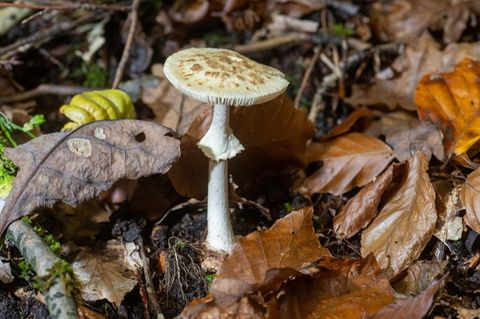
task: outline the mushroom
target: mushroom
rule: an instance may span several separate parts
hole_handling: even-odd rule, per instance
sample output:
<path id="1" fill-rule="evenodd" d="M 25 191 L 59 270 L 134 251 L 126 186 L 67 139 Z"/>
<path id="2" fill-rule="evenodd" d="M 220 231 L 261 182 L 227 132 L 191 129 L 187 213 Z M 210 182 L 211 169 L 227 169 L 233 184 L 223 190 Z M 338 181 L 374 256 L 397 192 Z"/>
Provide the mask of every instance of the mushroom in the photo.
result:
<path id="1" fill-rule="evenodd" d="M 205 135 L 197 144 L 209 160 L 208 203 L 207 213 L 208 223 L 207 244 L 212 250 L 230 252 L 233 247 L 235 239 L 230 220 L 230 216 L 228 196 L 228 171 L 227 160 L 234 157 L 245 148 L 234 135 L 229 125 L 229 114 L 230 106 L 251 106 L 269 101 L 278 96 L 286 90 L 288 83 L 283 73 L 271 67 L 256 62 L 240 54 L 230 50 L 210 48 L 192 48 L 180 51 L 168 57 L 164 65 L 164 74 L 174 87 L 184 94 L 202 102 L 207 102 L 214 105 L 212 123 Z"/>

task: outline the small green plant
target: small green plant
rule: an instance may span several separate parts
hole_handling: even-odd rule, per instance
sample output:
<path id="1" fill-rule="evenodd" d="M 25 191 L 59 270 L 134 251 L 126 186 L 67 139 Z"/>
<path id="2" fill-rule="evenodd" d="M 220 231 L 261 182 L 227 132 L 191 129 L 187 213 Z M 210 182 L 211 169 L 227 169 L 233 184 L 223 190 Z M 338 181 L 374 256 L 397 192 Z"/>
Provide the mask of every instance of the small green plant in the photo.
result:
<path id="1" fill-rule="evenodd" d="M 215 277 L 215 274 L 207 274 L 205 278 L 206 281 L 209 286 L 213 281 Z"/>
<path id="2" fill-rule="evenodd" d="M 103 88 L 107 86 L 108 82 L 108 76 L 106 70 L 101 66 L 97 64 L 84 64 L 74 72 L 74 75 L 82 76 L 84 79 L 83 85 L 87 87 L 94 88 Z"/>
<path id="3" fill-rule="evenodd" d="M 346 26 L 342 24 L 335 24 L 330 28 L 330 32 L 331 32 L 337 35 L 347 37 L 352 36 L 356 34 L 356 31 L 352 28 Z"/>
<path id="4" fill-rule="evenodd" d="M 22 278 L 28 281 L 29 280 L 31 279 L 33 275 L 33 271 L 32 267 L 29 263 L 24 260 L 21 260 L 18 264 L 18 266 L 20 270 L 20 278 Z"/>
<path id="5" fill-rule="evenodd" d="M 45 119 L 43 115 L 38 114 L 33 116 L 29 121 L 22 126 L 16 124 L 9 120 L 5 114 L 0 112 L 0 129 L 3 133 L 3 137 L 9 142 L 11 146 L 16 147 L 17 145 L 16 141 L 13 139 L 12 134 L 15 131 L 23 132 L 32 138 L 36 138 L 35 137 L 32 132 L 34 129 L 44 123 L 45 123 Z M 5 147 L 6 142 L 2 141 L 1 143 Z"/>
<path id="6" fill-rule="evenodd" d="M 49 275 L 42 277 L 36 276 L 33 288 L 38 290 L 42 292 L 50 288 L 54 284 L 56 279 L 61 278 L 66 285 L 67 291 L 71 293 L 75 290 L 75 282 L 73 269 L 70 263 L 60 258 L 48 271 Z"/>
<path id="7" fill-rule="evenodd" d="M 287 214 L 293 211 L 293 207 L 291 203 L 287 202 L 285 202 L 283 206 L 284 206 L 284 210 L 285 210 Z"/>

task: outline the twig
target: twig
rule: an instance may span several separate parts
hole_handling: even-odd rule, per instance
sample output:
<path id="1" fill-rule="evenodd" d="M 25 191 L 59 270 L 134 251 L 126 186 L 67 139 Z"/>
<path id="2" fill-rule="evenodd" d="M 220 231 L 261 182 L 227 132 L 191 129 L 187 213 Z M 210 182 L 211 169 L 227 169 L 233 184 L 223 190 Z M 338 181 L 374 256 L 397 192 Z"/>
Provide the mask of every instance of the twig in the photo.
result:
<path id="1" fill-rule="evenodd" d="M 320 52 L 320 48 L 319 47 L 315 47 L 314 49 L 314 53 L 305 72 L 298 92 L 295 98 L 294 105 L 295 108 L 299 108 L 304 91 L 309 81 L 311 74 L 316 63 L 319 57 Z"/>
<path id="2" fill-rule="evenodd" d="M 0 2 L 0 8 L 5 7 L 10 7 L 25 8 L 37 10 L 62 10 L 66 11 L 73 10 L 83 10 L 92 11 L 96 10 L 111 11 L 129 11 L 131 7 L 127 5 L 111 4 L 99 4 L 89 3 L 79 2 L 81 3 L 73 2 L 63 2 L 55 4 L 45 4 L 23 3 Z"/>
<path id="3" fill-rule="evenodd" d="M 141 0 L 134 0 L 131 8 L 130 19 L 130 25 L 128 34 L 124 49 L 119 63 L 117 69 L 112 87 L 113 89 L 117 88 L 122 78 L 126 64 L 130 54 L 130 50 L 132 45 L 135 32 L 138 20 L 138 8 Z"/>
<path id="4" fill-rule="evenodd" d="M 75 27 L 81 23 L 91 18 L 93 15 L 88 15 L 74 21 L 68 21 L 57 23 L 50 27 L 39 31 L 27 37 L 18 40 L 11 44 L 4 47 L 0 48 L 0 59 L 8 59 L 17 53 L 18 49 L 24 51 L 32 46 L 36 43 L 44 41 L 54 36 L 65 32 Z"/>
<path id="5" fill-rule="evenodd" d="M 7 234 L 12 238 L 13 242 L 27 261 L 33 268 L 39 277 L 47 277 L 51 276 L 50 272 L 61 259 L 53 253 L 42 239 L 28 224 L 20 220 L 17 220 L 10 224 L 7 230 Z M 45 301 L 49 310 L 50 316 L 54 319 L 74 319 L 78 318 L 77 307 L 74 299 L 68 290 L 67 286 L 62 277 L 53 278 L 53 284 L 44 291 Z"/>
<path id="6" fill-rule="evenodd" d="M 239 45 L 234 46 L 234 50 L 240 53 L 245 54 L 262 51 L 270 50 L 279 47 L 287 45 L 294 44 L 310 40 L 310 38 L 308 35 L 296 33 L 291 33 L 289 34 L 270 39 L 247 44 Z"/>
<path id="7" fill-rule="evenodd" d="M 142 276 L 140 271 L 138 270 L 139 271 L 135 271 L 135 275 L 136 275 L 139 286 L 140 295 L 144 306 L 144 318 L 146 319 L 150 319 L 149 307 L 148 294 L 144 285 Z"/>
<path id="8" fill-rule="evenodd" d="M 46 95 L 60 95 L 65 96 L 74 95 L 91 89 L 84 87 L 72 86 L 68 86 L 49 84 L 42 84 L 34 89 L 30 90 L 7 96 L 0 97 L 0 103 L 12 103 L 26 100 L 34 98 L 39 96 Z"/>
<path id="9" fill-rule="evenodd" d="M 157 316 L 157 319 L 163 319 L 165 318 L 163 314 L 160 306 L 156 297 L 156 293 L 153 287 L 154 287 L 151 275 L 149 261 L 145 253 L 145 249 L 144 248 L 142 239 L 140 238 L 137 242 L 140 252 L 141 259 L 142 261 L 145 280 L 145 285 L 148 295 L 149 300 L 152 307 Z"/>

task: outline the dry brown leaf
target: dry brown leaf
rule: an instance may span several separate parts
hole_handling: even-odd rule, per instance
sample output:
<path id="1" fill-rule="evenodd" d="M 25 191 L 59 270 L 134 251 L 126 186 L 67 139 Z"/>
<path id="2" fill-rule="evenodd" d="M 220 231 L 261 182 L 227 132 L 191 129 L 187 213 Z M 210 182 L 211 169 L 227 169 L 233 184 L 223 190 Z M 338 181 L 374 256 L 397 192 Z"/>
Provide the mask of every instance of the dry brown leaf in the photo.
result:
<path id="1" fill-rule="evenodd" d="M 468 1 L 446 0 L 424 0 L 420 1 L 412 0 L 396 0 L 392 2 L 377 2 L 372 5 L 372 27 L 382 41 L 388 42 L 392 41 L 399 41 L 414 40 L 424 31 L 428 29 L 443 30 L 443 38 L 444 42 L 449 43 L 457 42 L 466 27 L 470 12 L 470 4 Z"/>
<path id="2" fill-rule="evenodd" d="M 421 152 L 417 152 L 415 156 L 408 161 L 408 177 L 374 220 L 363 232 L 361 240 L 361 252 L 363 257 L 373 252 L 383 270 L 384 269 L 390 278 L 394 276 L 407 267 L 413 261 L 417 259 L 433 234 L 437 217 L 435 206 L 435 192 L 427 174 L 428 163 L 425 157 Z"/>
<path id="3" fill-rule="evenodd" d="M 447 240 L 451 240 L 456 241 L 461 239 L 464 227 L 463 222 L 463 217 L 457 216 L 457 212 L 464 208 L 460 198 L 461 185 L 455 182 L 455 184 L 448 180 L 441 179 L 433 183 L 436 194 L 436 208 L 438 215 L 436 226 L 436 233 L 433 235 L 443 242 Z"/>
<path id="4" fill-rule="evenodd" d="M 365 259 L 345 260 L 324 257 L 316 263 L 319 272 L 309 277 L 301 277 L 289 282 L 281 289 L 276 301 L 279 313 L 281 318 L 301 319 L 306 318 L 339 319 L 359 319 L 366 318 L 375 313 L 394 300 L 389 281 L 384 277 L 373 256 L 369 256 Z"/>
<path id="5" fill-rule="evenodd" d="M 395 304 L 389 305 L 370 318 L 373 319 L 388 319 L 392 318 L 405 319 L 421 319 L 427 314 L 432 304 L 434 296 L 441 287 L 442 283 L 446 277 L 446 275 L 437 281 L 435 281 L 424 291 L 415 297 L 396 300 Z"/>
<path id="6" fill-rule="evenodd" d="M 445 154 L 443 145 L 441 132 L 432 124 L 427 122 L 423 122 L 404 112 L 394 112 L 380 118 L 380 134 L 385 136 L 386 143 L 390 145 L 393 149 L 396 157 L 400 162 L 407 160 L 413 156 L 416 151 L 422 151 L 430 161 L 432 154 L 441 161 L 445 160 Z"/>
<path id="7" fill-rule="evenodd" d="M 75 275 L 80 283 L 80 291 L 83 298 L 87 301 L 94 301 L 106 299 L 119 307 L 125 295 L 133 289 L 137 283 L 136 277 L 134 271 L 136 270 L 128 261 L 128 255 L 125 247 L 119 240 L 110 240 L 104 248 L 96 250 L 89 249 L 81 251 L 77 256 L 72 265 Z"/>
<path id="8" fill-rule="evenodd" d="M 414 99 L 415 89 L 419 80 L 426 74 L 430 72 L 443 72 L 448 71 L 458 62 L 465 58 L 480 59 L 480 43 L 461 43 L 448 45 L 444 50 L 440 50 L 439 45 L 427 34 L 423 34 L 419 39 L 407 46 L 403 54 L 394 61 L 392 68 L 399 76 L 392 79 L 383 79 L 377 78 L 373 85 L 354 85 L 352 88 L 352 96 L 346 100 L 353 105 L 374 105 L 379 104 L 386 105 L 391 109 L 398 107 L 409 110 L 416 110 Z"/>
<path id="9" fill-rule="evenodd" d="M 440 262 L 430 261 L 418 261 L 411 265 L 407 270 L 407 275 L 399 281 L 394 284 L 395 291 L 402 294 L 407 295 L 416 295 L 427 289 L 431 285 L 434 280 L 444 274 L 448 262 L 445 260 Z"/>
<path id="10" fill-rule="evenodd" d="M 448 155 L 454 154 L 458 155 L 467 152 L 470 147 L 480 140 L 480 65 L 472 60 L 465 59 L 456 65 L 453 72 L 437 74 L 426 74 L 419 83 L 416 90 L 415 101 L 418 108 L 418 113 L 421 120 L 431 122 L 438 126 L 442 131 L 444 135 L 444 144 Z"/>
<path id="11" fill-rule="evenodd" d="M 369 224 L 377 214 L 377 209 L 383 194 L 392 181 L 393 175 L 393 167 L 391 164 L 385 172 L 358 192 L 353 198 L 349 200 L 345 206 L 334 219 L 333 228 L 337 237 L 341 239 L 352 237 Z"/>
<path id="12" fill-rule="evenodd" d="M 462 202 L 465 207 L 466 211 L 464 218 L 465 223 L 471 228 L 478 233 L 480 233 L 480 168 L 474 171 L 467 176 L 467 179 L 461 191 L 460 196 Z"/>
<path id="13" fill-rule="evenodd" d="M 302 167 L 304 163 L 304 158 L 306 143 L 313 135 L 314 131 L 313 125 L 308 119 L 306 113 L 302 110 L 294 108 L 291 100 L 283 95 L 269 102 L 251 107 L 238 107 L 231 109 L 230 124 L 236 136 L 247 149 L 229 161 L 229 172 L 233 177 L 233 181 L 239 186 L 238 193 L 242 196 L 247 196 L 249 192 L 254 192 L 253 188 L 259 184 L 259 180 L 269 172 L 278 172 L 290 166 Z M 169 176 L 178 193 L 188 197 L 204 198 L 206 192 L 208 169 L 208 161 L 196 144 L 205 133 L 211 123 L 211 112 L 209 108 L 193 122 L 187 133 L 183 136 L 181 145 L 182 155 L 169 172 Z"/>
<path id="14" fill-rule="evenodd" d="M 197 101 L 192 98 L 182 94 L 170 84 L 170 83 L 165 77 L 163 71 L 163 66 L 160 64 L 154 64 L 152 67 L 152 74 L 160 79 L 160 84 L 154 88 L 145 88 L 142 92 L 142 102 L 151 108 L 155 116 L 155 121 L 163 125 L 176 131 L 178 135 L 183 136 L 191 124 L 194 119 L 206 109 L 212 107 L 206 103 Z"/>
<path id="15" fill-rule="evenodd" d="M 323 161 L 323 166 L 316 172 L 305 180 L 305 187 L 312 193 L 331 193 L 335 195 L 339 195 L 355 187 L 363 186 L 370 182 L 381 173 L 393 158 L 393 153 L 391 149 L 379 139 L 360 133 L 351 133 L 327 142 L 321 143 L 312 143 L 308 146 L 307 153 L 307 161 L 310 163 L 317 161 Z"/>
<path id="16" fill-rule="evenodd" d="M 227 299 L 226 303 L 239 298 L 247 291 L 251 291 L 253 287 L 258 287 L 266 281 L 267 272 L 276 269 L 299 269 L 305 264 L 317 260 L 320 256 L 329 255 L 329 251 L 321 246 L 313 228 L 312 219 L 313 208 L 309 207 L 295 211 L 277 221 L 269 230 L 254 232 L 244 237 L 239 238 L 233 249 L 232 253 L 225 260 L 210 288 L 210 292 L 214 295 L 217 303 L 224 303 L 219 299 Z M 275 273 L 268 281 L 276 281 Z M 286 278 L 281 274 L 277 277 L 282 278 L 279 283 Z"/>
<path id="17" fill-rule="evenodd" d="M 340 135 L 349 132 L 354 125 L 361 119 L 367 117 L 373 116 L 375 113 L 367 108 L 363 107 L 357 109 L 353 112 L 341 123 L 333 128 L 328 134 L 327 136 L 321 139 L 323 141 Z"/>
<path id="18" fill-rule="evenodd" d="M 16 219 L 29 214 L 39 207 L 50 207 L 61 201 L 71 206 L 75 206 L 82 202 L 97 196 L 111 187 L 115 181 L 122 178 L 135 179 L 157 173 L 165 173 L 179 156 L 179 140 L 169 136 L 172 131 L 156 123 L 133 120 L 118 120 L 116 121 L 99 121 L 88 124 L 70 133 L 55 133 L 43 135 L 14 149 L 6 149 L 5 153 L 20 169 L 13 185 L 13 189 L 8 197 L 0 218 L 0 232 L 3 232 L 8 224 Z"/>

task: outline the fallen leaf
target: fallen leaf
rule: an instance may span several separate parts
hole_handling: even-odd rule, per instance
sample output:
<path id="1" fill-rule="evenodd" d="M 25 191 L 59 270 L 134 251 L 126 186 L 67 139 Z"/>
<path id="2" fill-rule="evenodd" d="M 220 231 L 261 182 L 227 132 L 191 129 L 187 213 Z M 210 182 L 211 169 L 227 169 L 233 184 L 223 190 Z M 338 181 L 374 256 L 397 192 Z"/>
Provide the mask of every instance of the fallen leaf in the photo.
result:
<path id="1" fill-rule="evenodd" d="M 391 164 L 386 171 L 362 189 L 351 199 L 347 203 L 337 216 L 334 217 L 333 228 L 337 237 L 341 239 L 352 237 L 369 224 L 377 214 L 377 209 L 383 194 L 392 181 L 393 175 L 393 167 Z"/>
<path id="2" fill-rule="evenodd" d="M 241 298 L 240 301 L 231 304 L 225 307 L 220 307 L 214 304 L 210 295 L 204 298 L 194 300 L 184 308 L 179 318 L 212 319 L 219 319 L 223 318 L 236 319 L 266 319 L 263 307 L 257 305 L 250 299 L 246 297 Z"/>
<path id="3" fill-rule="evenodd" d="M 355 187 L 360 187 L 369 183 L 383 171 L 393 158 L 393 153 L 391 149 L 379 139 L 360 133 L 351 133 L 323 143 L 312 143 L 308 146 L 307 153 L 307 162 L 311 163 L 317 161 L 323 161 L 323 166 L 316 172 L 305 180 L 305 187 L 312 193 L 331 193 L 335 195 L 339 195 Z"/>
<path id="4" fill-rule="evenodd" d="M 414 40 L 424 31 L 428 29 L 439 30 L 443 30 L 443 39 L 445 43 L 450 43 L 457 42 L 465 29 L 470 15 L 470 4 L 467 2 L 461 2 L 454 0 L 424 0 L 420 1 L 410 0 L 396 0 L 392 2 L 377 2 L 372 5 L 372 23 L 373 29 L 382 41 L 388 42 L 393 41 L 399 41 Z"/>
<path id="5" fill-rule="evenodd" d="M 308 119 L 304 110 L 294 108 L 291 100 L 283 95 L 271 101 L 251 107 L 236 107 L 231 109 L 230 124 L 235 135 L 245 147 L 244 151 L 229 161 L 229 173 L 233 176 L 233 180 L 239 187 L 237 191 L 239 195 L 247 197 L 249 193 L 254 193 L 262 178 L 272 172 L 279 172 L 291 166 L 298 167 L 304 167 L 306 142 L 313 136 L 314 130 L 313 125 Z M 177 192 L 188 197 L 203 198 L 206 193 L 208 170 L 208 160 L 196 145 L 209 127 L 211 120 L 211 109 L 208 109 L 193 122 L 188 131 L 183 137 L 181 145 L 182 155 L 172 168 L 168 174 Z"/>
<path id="6" fill-rule="evenodd" d="M 437 74 L 437 73 L 425 75 L 419 83 L 416 92 L 415 99 L 418 109 L 419 118 L 424 121 L 428 121 L 433 123 L 441 129 L 444 135 L 444 142 L 446 151 L 449 155 L 453 153 L 457 155 L 467 152 L 471 146 L 480 140 L 480 118 L 479 114 L 480 110 L 480 85 L 478 84 L 480 80 L 480 65 L 472 60 L 468 59 L 464 59 L 454 67 L 453 72 Z"/>
<path id="7" fill-rule="evenodd" d="M 82 202 L 97 196 L 111 187 L 115 181 L 122 178 L 135 179 L 157 173 L 165 173 L 179 156 L 179 141 L 170 136 L 171 130 L 154 123 L 132 120 L 118 120 L 116 121 L 99 121 L 88 124 L 71 133 L 55 133 L 43 135 L 14 149 L 6 149 L 5 153 L 20 169 L 14 181 L 13 187 L 0 216 L 0 232 L 3 232 L 9 223 L 32 212 L 38 207 L 51 207 L 56 203 L 62 201 L 71 206 L 75 206 Z"/>
<path id="8" fill-rule="evenodd" d="M 396 300 L 395 304 L 389 305 L 370 318 L 373 319 L 388 319 L 392 318 L 405 319 L 421 319 L 427 314 L 432 304 L 434 296 L 440 288 L 446 276 L 446 275 L 439 280 L 434 282 L 424 291 L 415 297 Z"/>
<path id="9" fill-rule="evenodd" d="M 464 217 L 465 223 L 471 228 L 478 233 L 480 233 L 480 168 L 474 171 L 467 176 L 467 179 L 460 193 L 460 197 L 462 202 L 465 207 L 466 213 Z"/>
<path id="10" fill-rule="evenodd" d="M 453 305 L 454 309 L 457 311 L 458 317 L 460 319 L 478 319 L 480 316 L 480 309 L 468 309 L 458 305 Z"/>
<path id="11" fill-rule="evenodd" d="M 329 255 L 328 249 L 321 247 L 313 228 L 312 219 L 313 208 L 309 207 L 295 211 L 277 221 L 269 230 L 254 232 L 244 237 L 239 238 L 231 253 L 225 260 L 215 279 L 210 287 L 210 291 L 218 302 L 224 304 L 240 298 L 246 291 L 250 291 L 264 283 L 267 272 L 276 269 L 299 269 L 305 264 L 317 260 L 320 256 Z M 280 283 L 285 279 L 280 273 Z M 276 281 L 275 276 L 269 281 Z M 222 299 L 229 300 L 224 302 L 219 301 Z M 235 286 L 235 291 L 231 288 Z"/>
<path id="12" fill-rule="evenodd" d="M 432 124 L 427 122 L 423 122 L 404 112 L 394 112 L 381 117 L 380 122 L 380 134 L 384 135 L 386 143 L 393 148 L 396 157 L 400 162 L 407 160 L 413 156 L 418 151 L 422 151 L 430 161 L 432 154 L 441 161 L 445 161 L 445 154 L 443 145 L 441 132 Z"/>
<path id="13" fill-rule="evenodd" d="M 322 138 L 322 141 L 338 136 L 345 133 L 349 132 L 350 130 L 360 119 L 368 117 L 373 116 L 375 113 L 367 108 L 363 107 L 357 109 L 353 112 L 344 120 L 340 124 L 336 126 L 330 131 L 326 137 Z"/>
<path id="14" fill-rule="evenodd" d="M 394 300 L 389 281 L 383 275 L 374 257 L 370 255 L 365 259 L 344 260 L 325 257 L 317 261 L 318 272 L 309 277 L 305 276 L 286 283 L 281 289 L 276 301 L 280 318 L 321 318 L 329 319 L 338 318 L 351 319 L 356 318 L 360 319 L 369 317 Z"/>
<path id="15" fill-rule="evenodd" d="M 443 242 L 447 240 L 457 241 L 461 239 L 464 227 L 463 222 L 463 217 L 457 216 L 457 212 L 464 209 L 460 199 L 461 184 L 455 183 L 445 180 L 439 180 L 433 183 L 436 193 L 436 208 L 438 215 L 436 230 L 434 236 Z"/>
<path id="16" fill-rule="evenodd" d="M 84 306 L 79 306 L 77 309 L 79 317 L 79 319 L 105 319 L 105 317 L 101 314 L 94 311 Z"/>
<path id="17" fill-rule="evenodd" d="M 426 74 L 432 72 L 443 72 L 448 71 L 458 62 L 465 58 L 480 59 L 480 44 L 476 43 L 457 43 L 448 45 L 444 50 L 440 50 L 439 46 L 427 33 L 422 35 L 419 39 L 409 44 L 402 55 L 395 60 L 391 67 L 398 76 L 390 79 L 385 79 L 377 77 L 373 85 L 354 85 L 352 88 L 352 96 L 346 100 L 353 105 L 386 105 L 391 109 L 398 107 L 412 111 L 416 110 L 414 99 L 415 89 L 419 80 Z"/>
<path id="18" fill-rule="evenodd" d="M 437 215 L 435 208 L 435 192 L 427 174 L 428 163 L 425 157 L 421 152 L 417 152 L 415 156 L 408 161 L 408 177 L 374 220 L 363 232 L 361 240 L 361 252 L 363 257 L 373 253 L 390 279 L 404 269 L 413 261 L 417 259 L 434 232 Z"/>
<path id="19" fill-rule="evenodd" d="M 394 284 L 394 288 L 396 292 L 406 295 L 416 295 L 427 289 L 432 283 L 435 279 L 444 274 L 448 263 L 446 260 L 438 262 L 432 261 L 418 261 L 411 265 L 407 270 L 407 275 L 403 278 Z"/>
<path id="20" fill-rule="evenodd" d="M 166 79 L 163 72 L 163 66 L 160 64 L 154 64 L 151 69 L 153 75 L 159 79 L 159 85 L 152 88 L 147 88 L 142 91 L 142 102 L 146 104 L 153 112 L 155 117 L 155 121 L 171 129 L 176 131 L 179 136 L 183 136 L 191 125 L 192 121 L 206 109 L 211 108 L 209 104 L 197 101 L 190 97 L 183 95 L 176 89 Z"/>
<path id="21" fill-rule="evenodd" d="M 80 291 L 83 298 L 87 301 L 94 301 L 106 299 L 114 304 L 118 307 L 121 303 L 125 295 L 133 289 L 137 283 L 136 277 L 133 269 L 127 261 L 126 249 L 123 244 L 118 240 L 110 240 L 103 249 L 94 250 L 89 248 L 80 252 L 72 264 L 75 276 L 80 281 Z"/>

